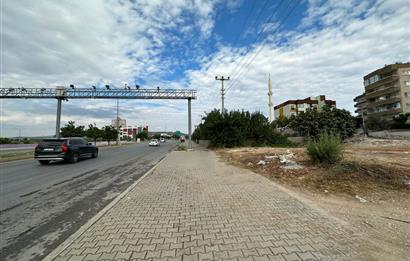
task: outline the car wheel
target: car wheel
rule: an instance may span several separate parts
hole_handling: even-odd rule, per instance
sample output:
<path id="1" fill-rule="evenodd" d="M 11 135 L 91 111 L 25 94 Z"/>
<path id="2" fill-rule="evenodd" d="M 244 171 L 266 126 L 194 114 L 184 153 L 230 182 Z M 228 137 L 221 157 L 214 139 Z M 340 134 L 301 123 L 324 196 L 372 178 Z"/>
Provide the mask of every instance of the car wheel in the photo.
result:
<path id="1" fill-rule="evenodd" d="M 78 160 L 79 156 L 77 152 L 76 152 L 72 153 L 72 154 L 70 158 L 70 163 L 76 163 Z"/>
<path id="2" fill-rule="evenodd" d="M 39 163 L 42 165 L 48 165 L 50 161 L 48 160 L 39 160 Z"/>
<path id="3" fill-rule="evenodd" d="M 98 150 L 94 151 L 92 154 L 92 158 L 97 158 L 98 156 Z"/>

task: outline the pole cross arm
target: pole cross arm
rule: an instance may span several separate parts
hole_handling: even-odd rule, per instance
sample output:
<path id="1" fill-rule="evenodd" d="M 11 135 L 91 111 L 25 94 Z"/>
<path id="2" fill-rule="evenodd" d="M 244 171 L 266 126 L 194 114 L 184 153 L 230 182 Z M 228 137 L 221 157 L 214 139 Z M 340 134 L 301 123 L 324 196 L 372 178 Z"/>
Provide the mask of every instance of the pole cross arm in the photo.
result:
<path id="1" fill-rule="evenodd" d="M 100 89 L 86 88 L 70 89 L 63 87 L 58 87 L 56 88 L 0 88 L 0 98 L 50 98 L 83 99 L 196 99 L 196 90 L 184 89 L 130 89 Z"/>

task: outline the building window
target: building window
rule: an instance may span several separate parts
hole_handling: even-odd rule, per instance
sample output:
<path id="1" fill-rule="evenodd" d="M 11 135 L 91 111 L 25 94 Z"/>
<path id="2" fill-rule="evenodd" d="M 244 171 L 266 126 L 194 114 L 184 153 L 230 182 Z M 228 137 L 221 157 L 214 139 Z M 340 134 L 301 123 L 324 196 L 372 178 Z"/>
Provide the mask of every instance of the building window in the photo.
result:
<path id="1" fill-rule="evenodd" d="M 410 92 L 405 92 L 405 97 L 410 97 Z"/>
<path id="2" fill-rule="evenodd" d="M 298 104 L 298 108 L 304 108 L 304 104 Z"/>
<path id="3" fill-rule="evenodd" d="M 379 75 L 375 75 L 369 78 L 370 79 L 365 80 L 365 86 L 368 86 L 366 85 L 372 84 L 380 80 L 380 79 Z"/>
<path id="4" fill-rule="evenodd" d="M 410 75 L 410 70 L 407 70 L 402 72 L 404 73 L 402 74 L 406 75 Z"/>
<path id="5" fill-rule="evenodd" d="M 410 87 L 410 81 L 406 81 L 405 84 L 406 87 Z"/>
<path id="6" fill-rule="evenodd" d="M 410 108 L 410 103 L 406 103 L 406 107 L 409 108 Z"/>

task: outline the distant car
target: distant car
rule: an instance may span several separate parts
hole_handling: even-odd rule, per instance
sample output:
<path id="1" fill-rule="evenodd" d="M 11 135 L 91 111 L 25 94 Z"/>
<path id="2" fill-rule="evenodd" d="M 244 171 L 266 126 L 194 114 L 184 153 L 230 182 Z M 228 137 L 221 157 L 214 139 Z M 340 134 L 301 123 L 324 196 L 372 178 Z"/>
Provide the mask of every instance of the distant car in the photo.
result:
<path id="1" fill-rule="evenodd" d="M 166 140 L 163 138 L 161 138 L 160 141 L 162 143 L 164 143 Z"/>
<path id="2" fill-rule="evenodd" d="M 88 143 L 85 139 L 78 137 L 74 137 L 72 138 L 50 139 L 45 139 L 37 145 L 35 149 L 34 158 L 38 160 L 42 165 L 47 165 L 51 161 L 63 160 L 67 162 L 75 163 L 81 158 L 94 158 L 98 157 L 98 148 L 90 143 Z"/>
<path id="3" fill-rule="evenodd" d="M 149 142 L 149 146 L 160 146 L 160 141 L 159 143 L 158 139 L 153 139 Z"/>
<path id="4" fill-rule="evenodd" d="M 183 136 L 180 137 L 180 142 L 183 143 L 185 142 L 185 137 Z"/>

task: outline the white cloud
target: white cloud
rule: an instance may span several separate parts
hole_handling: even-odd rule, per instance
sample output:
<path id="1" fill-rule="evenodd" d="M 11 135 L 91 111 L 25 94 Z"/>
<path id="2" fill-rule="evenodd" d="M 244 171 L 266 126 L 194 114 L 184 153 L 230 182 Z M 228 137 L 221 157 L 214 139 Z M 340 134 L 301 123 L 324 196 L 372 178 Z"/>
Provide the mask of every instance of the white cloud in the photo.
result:
<path id="1" fill-rule="evenodd" d="M 192 37 L 193 32 L 201 32 L 198 41 L 217 36 L 212 34 L 215 23 L 215 6 L 219 1 L 201 0 L 184 1 L 180 0 L 90 1 L 3 1 L 1 42 L 3 47 L 1 73 L 2 86 L 51 87 L 62 84 L 90 85 L 96 83 L 107 83 L 121 85 L 125 82 L 132 83 L 135 77 L 146 80 L 146 86 L 166 86 L 170 88 L 189 88 L 198 89 L 198 99 L 192 102 L 194 123 L 199 123 L 199 115 L 215 107 L 220 108 L 220 82 L 214 79 L 215 75 L 228 75 L 241 60 L 247 61 L 253 58 L 255 53 L 261 50 L 247 70 L 239 78 L 235 69 L 228 86 L 235 83 L 228 91 L 225 104 L 228 109 L 262 110 L 267 116 L 267 77 L 270 72 L 274 88 L 274 104 L 287 100 L 322 94 L 337 101 L 337 106 L 353 111 L 353 98 L 363 91 L 362 76 L 386 64 L 410 60 L 409 3 L 405 0 L 373 1 L 328 1 L 310 0 L 308 12 L 296 31 L 284 32 L 271 35 L 265 43 L 250 47 L 237 49 L 218 39 L 218 53 L 205 53 L 193 58 L 202 65 L 199 69 L 186 71 L 186 78 L 170 81 L 161 80 L 164 72 L 185 61 L 174 61 L 160 57 L 165 47 L 180 44 L 180 37 L 168 31 L 176 30 L 185 37 Z M 1 100 L 0 104 L 1 114 L 1 135 L 15 135 L 15 128 L 25 127 L 31 135 L 53 134 L 55 114 L 55 101 L 18 100 Z M 155 129 L 161 128 L 187 130 L 186 101 L 121 101 L 120 116 L 126 118 L 129 124 L 148 124 Z M 74 120 L 81 125 L 95 122 L 100 126 L 110 123 L 111 118 L 115 117 L 115 100 L 98 100 L 76 101 L 72 100 L 63 105 L 63 122 Z M 228 1 L 227 7 L 234 10 L 241 1 Z M 185 51 L 189 53 L 201 53 L 190 49 L 199 47 L 188 46 Z M 187 12 L 195 15 L 193 19 L 182 14 Z"/>
<path id="2" fill-rule="evenodd" d="M 171 63 L 160 58 L 161 53 L 170 40 L 174 43 L 182 39 L 170 38 L 169 30 L 176 30 L 181 26 L 191 27 L 184 33 L 190 35 L 193 29 L 199 31 L 203 38 L 209 37 L 213 27 L 214 1 L 206 0 L 185 1 L 179 0 L 142 0 L 128 1 L 118 0 L 54 1 L 50 0 L 36 1 L 24 0 L 20 1 L 2 1 L 1 26 L 1 87 L 50 87 L 73 84 L 77 86 L 89 86 L 95 84 L 107 84 L 121 86 L 126 82 L 133 83 L 135 77 L 145 80 L 148 87 L 152 85 L 156 86 L 162 74 L 168 70 Z M 9 135 L 9 126 L 27 126 L 28 119 L 33 119 L 34 115 L 43 121 L 40 125 L 38 120 L 30 123 L 31 135 L 44 135 L 43 129 L 49 130 L 48 135 L 53 132 L 54 111 L 47 111 L 40 108 L 49 108 L 55 101 L 44 101 L 37 103 L 33 100 L 1 101 L 1 135 Z M 104 106 L 113 102 L 88 100 L 63 104 L 63 121 L 70 117 L 79 122 L 83 122 L 81 117 L 72 113 L 76 108 L 91 106 L 96 110 L 104 110 Z M 162 125 L 161 115 L 147 114 L 149 124 Z M 108 124 L 112 115 L 106 115 L 105 122 L 100 117 L 83 119 Z M 26 104 L 38 106 L 42 114 L 24 109 Z M 182 13 L 194 14 L 196 19 L 188 22 Z M 133 106 L 134 102 L 124 102 L 124 106 Z M 143 112 L 136 108 L 137 113 Z M 167 103 L 161 102 L 167 107 Z M 131 114 L 127 117 L 135 117 Z M 175 128 L 181 125 L 175 124 Z"/>
<path id="3" fill-rule="evenodd" d="M 320 21 L 325 25 L 322 29 L 306 29 L 302 31 L 288 33 L 284 35 L 272 37 L 271 41 L 264 44 L 263 48 L 259 45 L 255 46 L 250 52 L 243 54 L 243 50 L 229 49 L 222 49 L 219 54 L 214 55 L 212 60 L 204 63 L 203 70 L 193 71 L 188 75 L 192 83 L 200 87 L 198 96 L 203 106 L 197 107 L 198 112 L 209 111 L 210 104 L 220 109 L 220 82 L 214 80 L 214 75 L 223 75 L 228 76 L 240 61 L 251 61 L 256 52 L 260 52 L 240 78 L 236 77 L 239 70 L 235 70 L 231 76 L 231 80 L 227 85 L 230 89 L 227 93 L 225 99 L 225 106 L 229 109 L 246 109 L 252 111 L 259 110 L 267 115 L 268 107 L 267 88 L 268 74 L 271 74 L 274 90 L 274 103 L 278 104 L 289 99 L 302 98 L 324 94 L 329 99 L 336 100 L 338 107 L 347 109 L 353 112 L 353 98 L 363 92 L 362 77 L 368 73 L 390 63 L 410 61 L 410 36 L 409 25 L 410 13 L 405 1 L 381 1 L 372 6 L 367 3 L 355 3 L 344 1 L 329 1 L 323 6 L 317 6 L 316 1 L 312 1 L 308 16 L 304 21 L 304 27 L 308 25 L 307 20 Z M 276 40 L 282 36 L 287 36 L 287 44 L 279 45 Z"/>

